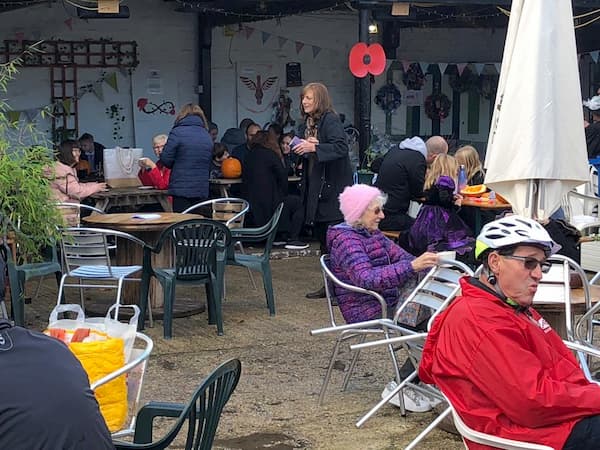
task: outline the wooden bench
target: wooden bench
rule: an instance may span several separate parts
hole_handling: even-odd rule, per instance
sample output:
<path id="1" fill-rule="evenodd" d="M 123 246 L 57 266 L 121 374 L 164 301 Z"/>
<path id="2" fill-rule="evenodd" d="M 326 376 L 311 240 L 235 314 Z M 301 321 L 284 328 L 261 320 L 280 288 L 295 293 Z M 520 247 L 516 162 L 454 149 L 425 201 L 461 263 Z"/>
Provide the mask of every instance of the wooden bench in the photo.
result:
<path id="1" fill-rule="evenodd" d="M 387 237 L 397 242 L 401 233 L 400 231 L 387 230 L 385 231 L 382 230 L 382 233 Z"/>

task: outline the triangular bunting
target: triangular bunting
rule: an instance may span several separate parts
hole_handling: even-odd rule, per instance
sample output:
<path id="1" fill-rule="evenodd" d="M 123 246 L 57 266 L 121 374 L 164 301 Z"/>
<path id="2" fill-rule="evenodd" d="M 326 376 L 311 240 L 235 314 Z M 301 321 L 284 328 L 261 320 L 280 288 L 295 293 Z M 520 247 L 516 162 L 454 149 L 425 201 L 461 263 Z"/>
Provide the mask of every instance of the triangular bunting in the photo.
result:
<path id="1" fill-rule="evenodd" d="M 268 41 L 271 36 L 271 33 L 269 33 L 262 31 L 262 43 L 264 44 Z"/>
<path id="2" fill-rule="evenodd" d="M 402 60 L 401 63 L 403 67 L 404 72 L 408 72 L 409 69 L 411 64 L 409 61 Z"/>
<path id="3" fill-rule="evenodd" d="M 448 65 L 448 63 L 438 63 L 438 65 L 441 75 L 443 76 L 445 72 Z"/>
<path id="4" fill-rule="evenodd" d="M 386 74 L 389 69 L 391 65 L 394 61 L 394 60 L 387 59 L 386 62 L 385 72 Z"/>
<path id="5" fill-rule="evenodd" d="M 101 83 L 95 83 L 92 88 L 92 91 L 97 98 L 101 101 L 103 101 L 104 100 L 103 95 L 103 88 Z"/>
<path id="6" fill-rule="evenodd" d="M 427 73 L 430 63 L 426 62 L 418 62 L 419 65 L 423 74 Z"/>
<path id="7" fill-rule="evenodd" d="M 283 46 L 288 40 L 287 38 L 279 36 L 278 39 L 278 44 L 280 50 Z"/>
<path id="8" fill-rule="evenodd" d="M 34 109 L 28 109 L 24 111 L 25 116 L 28 123 L 29 123 L 33 122 L 39 113 L 40 109 L 36 108 Z"/>
<path id="9" fill-rule="evenodd" d="M 321 52 L 322 48 L 317 46 L 312 46 L 312 50 L 313 58 L 316 58 L 319 53 Z"/>
<path id="10" fill-rule="evenodd" d="M 9 121 L 9 122 L 13 124 L 19 121 L 21 112 L 19 111 L 7 111 L 6 114 Z"/>
<path id="11" fill-rule="evenodd" d="M 484 63 L 474 63 L 475 68 L 478 76 L 479 75 L 482 73 L 482 72 L 485 65 Z"/>
<path id="12" fill-rule="evenodd" d="M 303 48 L 305 44 L 301 42 L 296 41 L 295 45 L 296 49 L 296 53 L 299 54 Z"/>
<path id="13" fill-rule="evenodd" d="M 468 63 L 458 63 L 456 64 L 459 75 L 462 75 L 463 72 L 466 67 L 467 67 Z"/>
<path id="14" fill-rule="evenodd" d="M 108 84 L 111 87 L 117 92 L 119 92 L 117 83 L 117 79 L 116 72 L 112 72 L 107 74 L 106 74 L 104 78 L 104 82 Z"/>
<path id="15" fill-rule="evenodd" d="M 73 19 L 71 18 L 67 18 L 69 19 L 64 20 L 64 24 L 72 31 L 72 25 Z"/>
<path id="16" fill-rule="evenodd" d="M 593 61 L 596 63 L 598 62 L 599 53 L 600 53 L 599 51 L 594 51 L 589 53 Z"/>
<path id="17" fill-rule="evenodd" d="M 246 39 L 249 39 L 250 37 L 253 33 L 255 29 L 251 27 L 246 26 L 244 29 L 245 31 Z"/>
<path id="18" fill-rule="evenodd" d="M 72 99 L 68 98 L 64 100 L 63 99 L 62 104 L 63 111 L 65 114 L 69 114 L 71 111 L 71 100 Z"/>

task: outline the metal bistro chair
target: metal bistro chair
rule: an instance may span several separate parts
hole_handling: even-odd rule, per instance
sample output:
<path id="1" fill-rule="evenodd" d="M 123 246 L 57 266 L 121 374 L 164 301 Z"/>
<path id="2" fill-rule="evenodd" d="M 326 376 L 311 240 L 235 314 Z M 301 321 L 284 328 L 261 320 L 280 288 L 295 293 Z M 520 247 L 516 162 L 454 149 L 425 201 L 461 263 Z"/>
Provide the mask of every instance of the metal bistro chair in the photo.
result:
<path id="1" fill-rule="evenodd" d="M 312 330 L 311 335 L 315 336 L 327 333 L 334 332 L 338 334 L 333 348 L 328 367 L 321 388 L 318 401 L 319 406 L 322 405 L 334 365 L 340 349 L 341 344 L 356 338 L 362 344 L 369 335 L 382 335 L 386 338 L 390 337 L 386 328 L 379 326 L 378 321 L 371 321 L 355 324 L 350 324 L 350 328 L 344 322 L 339 324 L 336 318 L 336 308 L 334 304 L 336 300 L 336 286 L 352 292 L 368 295 L 376 299 L 381 305 L 381 318 L 385 318 L 387 311 L 387 304 L 385 300 L 379 293 L 342 282 L 331 272 L 329 255 L 321 255 L 320 263 L 323 276 L 331 327 Z M 356 351 L 353 356 L 342 384 L 342 391 L 346 390 L 360 353 Z M 400 378 L 394 348 L 389 344 L 388 348 L 396 374 L 396 379 Z"/>
<path id="2" fill-rule="evenodd" d="M 191 213 L 197 210 L 203 215 L 225 224 L 228 228 L 232 229 L 243 228 L 245 216 L 250 209 L 250 205 L 248 201 L 244 199 L 231 197 L 220 198 L 207 200 L 194 205 L 183 211 L 183 213 Z M 254 278 L 251 269 L 247 268 L 248 275 L 255 291 L 257 286 Z M 241 253 L 245 254 L 242 241 L 236 241 L 234 245 L 239 248 Z M 223 288 L 222 297 L 225 298 L 225 282 Z"/>
<path id="3" fill-rule="evenodd" d="M 427 333 L 408 328 L 399 321 L 402 313 L 411 303 L 421 305 L 431 309 L 431 315 L 427 324 L 427 330 L 429 330 L 434 320 L 440 312 L 444 310 L 459 292 L 460 288 L 459 280 L 464 276 L 472 276 L 473 272 L 469 267 L 459 261 L 449 260 L 441 260 L 439 265 L 432 268 L 419 284 L 396 310 L 393 320 L 381 321 L 388 329 L 399 336 L 384 340 L 352 345 L 350 349 L 354 350 L 381 345 L 388 345 L 401 344 L 406 351 L 409 359 L 415 369 L 409 376 L 402 380 L 398 379 L 397 386 L 358 421 L 355 426 L 360 427 L 384 405 L 397 395 L 399 397 L 401 413 L 406 414 L 401 393 L 404 388 L 409 386 L 414 389 L 433 399 L 443 401 L 443 397 L 435 387 L 412 383 L 417 376 L 418 367 Z M 433 421 L 413 442 L 413 447 L 442 420 L 450 412 L 448 411 Z"/>
<path id="4" fill-rule="evenodd" d="M 170 339 L 172 335 L 173 306 L 176 299 L 176 284 L 205 284 L 206 292 L 209 324 L 216 324 L 218 334 L 223 335 L 223 326 L 220 289 L 222 280 L 218 278 L 217 261 L 217 252 L 225 253 L 231 242 L 231 232 L 223 223 L 207 219 L 191 219 L 174 224 L 165 229 L 161 234 L 156 245 L 151 251 L 159 254 L 165 245 L 173 245 L 175 253 L 175 263 L 173 268 L 151 268 L 151 275 L 155 276 L 163 287 L 164 296 L 163 325 L 163 331 L 165 339 Z M 145 317 L 148 302 L 147 298 L 141 305 L 141 317 Z M 144 277 L 145 291 L 151 277 Z"/>
<path id="5" fill-rule="evenodd" d="M 185 449 L 211 450 L 222 411 L 237 386 L 241 373 L 241 362 L 237 359 L 232 359 L 218 366 L 209 376 L 204 379 L 187 404 L 179 404 L 156 402 L 151 402 L 142 407 L 137 416 L 133 443 L 114 441 L 116 450 L 132 450 L 136 449 L 157 450 L 167 449 L 177 436 L 185 423 L 187 423 L 187 435 L 185 443 Z M 153 442 L 153 420 L 158 417 L 167 417 L 176 418 L 176 421 L 166 435 Z"/>
<path id="6" fill-rule="evenodd" d="M 145 249 L 146 245 L 143 241 L 127 233 L 115 230 L 79 227 L 71 227 L 61 230 L 62 237 L 61 242 L 62 257 L 65 265 L 65 272 L 61 279 L 59 290 L 59 299 L 62 298 L 64 287 L 93 288 L 110 288 L 117 289 L 116 303 L 120 303 L 123 281 L 135 273 L 142 271 L 143 265 L 117 266 L 112 264 L 107 237 L 127 239 L 136 243 Z M 83 280 L 116 281 L 116 284 L 83 283 Z M 68 277 L 79 279 L 79 283 L 65 283 Z M 147 296 L 147 291 L 141 290 L 142 303 Z M 82 307 L 84 307 L 82 296 Z"/>

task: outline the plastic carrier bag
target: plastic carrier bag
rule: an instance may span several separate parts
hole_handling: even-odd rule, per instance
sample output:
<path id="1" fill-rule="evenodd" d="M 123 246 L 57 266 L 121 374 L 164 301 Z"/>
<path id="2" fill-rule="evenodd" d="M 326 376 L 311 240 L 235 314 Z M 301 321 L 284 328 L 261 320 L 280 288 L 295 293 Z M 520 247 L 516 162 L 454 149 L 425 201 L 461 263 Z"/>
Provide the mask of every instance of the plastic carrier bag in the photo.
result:
<path id="1" fill-rule="evenodd" d="M 124 366 L 130 354 L 134 342 L 139 308 L 134 305 L 112 305 L 105 318 L 85 318 L 84 312 L 79 305 L 61 305 L 56 306 L 51 313 L 48 327 L 44 332 L 61 340 L 66 343 L 82 365 L 88 376 L 90 385 Z M 100 410 L 111 432 L 121 430 L 127 418 L 128 408 L 126 374 L 98 387 L 95 391 L 95 395 L 99 404 Z M 135 313 L 128 324 L 117 321 L 110 316 L 111 312 L 124 307 L 133 307 Z M 58 319 L 58 313 L 71 312 L 76 313 L 76 319 Z"/>

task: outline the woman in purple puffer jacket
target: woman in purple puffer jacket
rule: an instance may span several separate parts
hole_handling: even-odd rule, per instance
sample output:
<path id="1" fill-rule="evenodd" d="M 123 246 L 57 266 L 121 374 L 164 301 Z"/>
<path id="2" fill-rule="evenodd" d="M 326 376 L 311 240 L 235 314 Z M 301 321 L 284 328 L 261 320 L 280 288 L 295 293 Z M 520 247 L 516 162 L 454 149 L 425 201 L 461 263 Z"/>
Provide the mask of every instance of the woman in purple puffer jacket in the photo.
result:
<path id="1" fill-rule="evenodd" d="M 408 285 L 414 287 L 418 278 L 418 273 L 437 265 L 438 259 L 436 253 L 426 252 L 417 258 L 408 253 L 385 236 L 378 229 L 379 223 L 384 217 L 383 208 L 386 198 L 377 188 L 360 183 L 346 188 L 339 197 L 341 211 L 344 216 L 345 222 L 329 228 L 327 235 L 327 242 L 330 253 L 331 270 L 340 280 L 349 284 L 378 292 L 385 298 L 389 310 L 382 313 L 380 304 L 374 297 L 336 288 L 336 294 L 340 310 L 347 323 L 353 323 L 391 315 L 397 303 L 399 290 Z"/>

